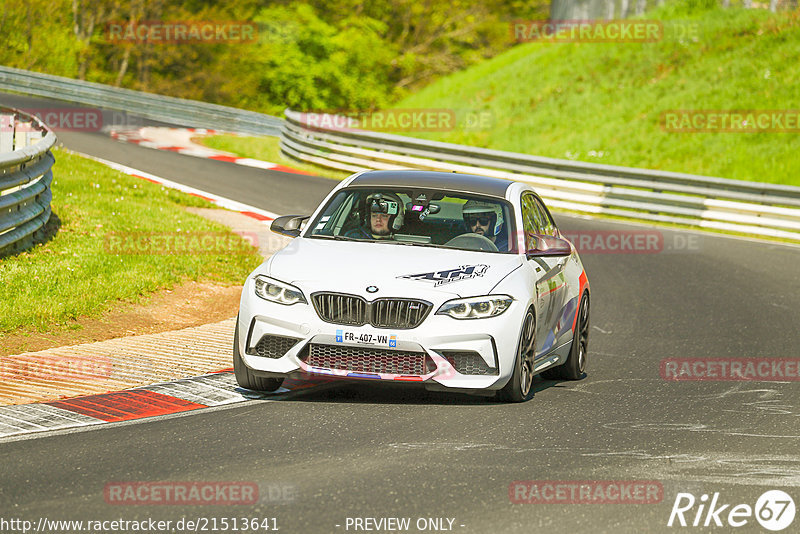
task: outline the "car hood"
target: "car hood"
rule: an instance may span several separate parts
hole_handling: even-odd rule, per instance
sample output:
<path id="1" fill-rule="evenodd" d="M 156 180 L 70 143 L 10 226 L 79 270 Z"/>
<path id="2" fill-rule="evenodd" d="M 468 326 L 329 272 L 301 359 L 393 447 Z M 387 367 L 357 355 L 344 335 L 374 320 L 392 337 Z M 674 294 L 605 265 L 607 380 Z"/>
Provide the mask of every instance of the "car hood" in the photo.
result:
<path id="1" fill-rule="evenodd" d="M 297 237 L 286 247 L 274 255 L 266 265 L 266 275 L 296 285 L 307 292 L 326 291 L 356 294 L 372 298 L 388 296 L 413 296 L 433 298 L 435 294 L 448 298 L 488 294 L 506 275 L 518 267 L 521 261 L 518 255 L 492 253 L 373 242 L 349 242 Z M 366 291 L 367 286 L 374 286 L 379 289 L 372 294 Z"/>

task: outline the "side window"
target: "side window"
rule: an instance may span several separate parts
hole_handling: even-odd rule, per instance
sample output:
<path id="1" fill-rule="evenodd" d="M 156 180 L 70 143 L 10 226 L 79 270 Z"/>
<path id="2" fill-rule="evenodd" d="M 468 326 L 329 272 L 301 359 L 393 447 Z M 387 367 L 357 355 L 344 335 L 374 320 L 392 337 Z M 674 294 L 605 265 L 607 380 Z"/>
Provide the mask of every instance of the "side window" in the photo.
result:
<path id="1" fill-rule="evenodd" d="M 525 234 L 525 242 L 526 250 L 533 248 L 535 244 L 530 234 L 541 234 L 543 229 L 542 224 L 541 215 L 536 205 L 536 200 L 534 196 L 528 193 L 522 195 L 522 208 L 523 230 Z"/>
<path id="2" fill-rule="evenodd" d="M 339 235 L 343 228 L 347 220 L 348 215 L 352 209 L 356 196 L 345 192 L 340 192 L 326 208 L 318 220 L 312 232 L 312 235 Z M 310 221 L 306 221 L 306 224 Z"/>
<path id="3" fill-rule="evenodd" d="M 341 235 L 345 227 L 346 223 L 354 208 L 355 202 L 357 198 L 357 195 L 351 194 L 342 204 L 342 205 L 331 218 L 334 225 L 332 232 L 333 235 Z"/>
<path id="4" fill-rule="evenodd" d="M 542 233 L 548 235 L 555 236 L 557 232 L 557 229 L 553 221 L 548 212 L 540 200 L 536 198 L 534 198 L 536 208 L 539 213 L 539 219 L 541 222 Z"/>

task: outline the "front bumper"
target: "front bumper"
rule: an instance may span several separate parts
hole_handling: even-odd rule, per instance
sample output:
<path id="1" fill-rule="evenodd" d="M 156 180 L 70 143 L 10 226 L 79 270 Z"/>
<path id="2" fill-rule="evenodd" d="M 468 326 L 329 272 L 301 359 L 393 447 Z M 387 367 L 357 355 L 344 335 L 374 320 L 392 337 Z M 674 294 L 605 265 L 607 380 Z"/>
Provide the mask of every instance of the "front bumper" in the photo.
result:
<path id="1" fill-rule="evenodd" d="M 244 362 L 257 376 L 289 376 L 298 374 L 311 376 L 350 379 L 383 380 L 420 383 L 429 389 L 494 390 L 503 387 L 510 377 L 513 367 L 520 327 L 524 313 L 523 306 L 516 302 L 502 315 L 488 319 L 459 320 L 435 314 L 438 305 L 417 328 L 403 329 L 346 326 L 323 322 L 310 304 L 282 305 L 263 300 L 248 291 L 248 283 L 244 288 L 239 317 L 239 351 Z M 377 347 L 347 340 L 347 332 L 354 338 L 379 334 L 393 340 L 390 346 Z M 271 343 L 270 350 L 258 352 L 257 347 L 264 338 Z M 382 368 L 376 360 L 387 362 Z M 420 368 L 418 357 L 424 362 Z"/>

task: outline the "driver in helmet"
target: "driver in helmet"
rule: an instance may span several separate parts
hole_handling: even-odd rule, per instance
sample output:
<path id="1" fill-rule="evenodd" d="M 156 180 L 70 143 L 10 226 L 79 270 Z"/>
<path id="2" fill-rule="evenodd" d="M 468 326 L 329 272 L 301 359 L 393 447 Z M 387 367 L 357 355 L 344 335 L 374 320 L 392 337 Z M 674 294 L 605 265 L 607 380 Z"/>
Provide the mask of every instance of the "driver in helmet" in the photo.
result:
<path id="1" fill-rule="evenodd" d="M 469 199 L 462 207 L 462 215 L 468 232 L 480 235 L 487 238 L 497 247 L 498 251 L 508 251 L 508 241 L 507 237 L 502 236 L 504 227 L 503 211 L 500 205 L 496 203 L 474 199 Z"/>
<path id="2" fill-rule="evenodd" d="M 367 196 L 364 203 L 363 215 L 360 226 L 346 233 L 346 237 L 358 239 L 392 239 L 393 234 L 402 227 L 404 219 L 404 204 L 398 196 L 392 193 L 374 193 Z"/>

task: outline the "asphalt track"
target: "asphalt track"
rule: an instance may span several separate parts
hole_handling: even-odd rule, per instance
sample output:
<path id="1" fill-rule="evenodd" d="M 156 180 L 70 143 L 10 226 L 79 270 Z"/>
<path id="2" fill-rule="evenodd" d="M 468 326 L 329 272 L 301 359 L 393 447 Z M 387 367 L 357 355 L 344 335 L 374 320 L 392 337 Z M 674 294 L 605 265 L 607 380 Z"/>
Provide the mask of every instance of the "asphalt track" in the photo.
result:
<path id="1" fill-rule="evenodd" d="M 110 520 L 229 518 L 275 518 L 282 533 L 357 532 L 346 518 L 411 518 L 410 532 L 417 532 L 417 518 L 451 518 L 453 531 L 467 533 L 520 532 L 728 532 L 731 527 L 667 527 L 677 492 L 713 495 L 729 506 L 719 517 L 725 522 L 732 505 L 754 505 L 764 491 L 785 490 L 800 506 L 800 396 L 797 382 L 707 381 L 679 382 L 663 380 L 659 373 L 661 359 L 691 357 L 800 358 L 800 248 L 677 231 L 661 230 L 664 247 L 659 253 L 582 255 L 593 293 L 588 377 L 578 383 L 537 380 L 535 397 L 525 404 L 507 405 L 485 399 L 369 384 L 322 386 L 274 401 L 262 400 L 181 415 L 0 443 L 0 518 Z M 105 158 L 278 213 L 309 212 L 334 183 L 327 180 L 253 169 L 118 143 L 99 133 L 62 132 L 58 136 L 68 148 Z M 229 506 L 117 505 L 105 502 L 105 485 L 123 481 L 244 481 L 260 485 L 258 504 Z M 663 486 L 663 500 L 654 504 L 511 504 L 508 485 L 521 481 L 656 480 Z M 638 232 L 642 226 L 555 215 L 566 232 Z M 764 532 L 752 516 L 737 532 Z M 0 96 L 0 103 L 18 103 L 20 97 Z M 685 518 L 691 523 L 698 509 L 696 504 Z M 798 530 L 800 516 L 785 532 Z"/>

